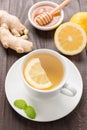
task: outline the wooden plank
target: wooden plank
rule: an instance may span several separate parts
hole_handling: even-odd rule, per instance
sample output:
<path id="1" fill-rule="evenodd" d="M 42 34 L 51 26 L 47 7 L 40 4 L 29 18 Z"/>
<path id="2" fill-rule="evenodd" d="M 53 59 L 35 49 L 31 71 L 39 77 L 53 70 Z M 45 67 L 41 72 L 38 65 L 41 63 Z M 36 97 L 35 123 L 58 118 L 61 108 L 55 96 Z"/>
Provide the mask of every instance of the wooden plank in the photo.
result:
<path id="1" fill-rule="evenodd" d="M 5 96 L 4 86 L 5 82 L 6 70 L 7 70 L 6 65 L 7 67 L 7 50 L 5 50 L 1 44 L 0 42 L 0 130 L 3 130 L 4 124 L 4 118 L 5 120 L 4 116 L 5 118 L 4 112 L 5 108 L 5 104 L 4 104 L 6 99 Z M 9 5 L 9 1 L 0 1 L 0 9 L 3 10 L 3 9 L 7 11 L 8 11 Z"/>

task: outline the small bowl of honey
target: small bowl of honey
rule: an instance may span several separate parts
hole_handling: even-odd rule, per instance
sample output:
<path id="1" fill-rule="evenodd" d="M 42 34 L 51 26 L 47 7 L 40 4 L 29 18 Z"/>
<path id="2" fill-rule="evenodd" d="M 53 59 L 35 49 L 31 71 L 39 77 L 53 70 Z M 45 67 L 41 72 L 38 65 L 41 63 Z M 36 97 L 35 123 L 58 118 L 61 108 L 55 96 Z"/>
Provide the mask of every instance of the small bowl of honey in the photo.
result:
<path id="1" fill-rule="evenodd" d="M 39 2 L 35 4 L 29 9 L 28 13 L 28 17 L 29 21 L 32 25 L 34 27 L 40 30 L 47 31 L 52 30 L 58 27 L 62 22 L 64 18 L 64 12 L 61 8 L 61 10 L 56 12 L 52 19 L 48 24 L 44 25 L 42 25 L 42 26 L 37 23 L 36 18 L 38 16 L 41 14 L 43 14 L 45 12 L 49 12 L 54 9 L 54 8 L 58 6 L 58 4 L 50 1 L 41 1 L 43 2 Z"/>

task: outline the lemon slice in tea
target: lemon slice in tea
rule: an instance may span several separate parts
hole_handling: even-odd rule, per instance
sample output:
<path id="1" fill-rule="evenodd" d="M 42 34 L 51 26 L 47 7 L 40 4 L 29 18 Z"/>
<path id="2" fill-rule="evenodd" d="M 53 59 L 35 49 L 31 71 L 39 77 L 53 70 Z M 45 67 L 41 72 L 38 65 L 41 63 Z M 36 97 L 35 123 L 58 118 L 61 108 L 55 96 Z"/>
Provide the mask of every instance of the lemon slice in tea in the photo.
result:
<path id="1" fill-rule="evenodd" d="M 39 89 L 47 89 L 51 87 L 52 85 L 52 84 L 48 77 L 47 76 L 46 72 L 45 71 L 41 65 L 40 59 L 38 58 L 34 58 L 30 60 L 30 61 L 25 68 L 24 75 L 28 83 L 33 87 Z"/>

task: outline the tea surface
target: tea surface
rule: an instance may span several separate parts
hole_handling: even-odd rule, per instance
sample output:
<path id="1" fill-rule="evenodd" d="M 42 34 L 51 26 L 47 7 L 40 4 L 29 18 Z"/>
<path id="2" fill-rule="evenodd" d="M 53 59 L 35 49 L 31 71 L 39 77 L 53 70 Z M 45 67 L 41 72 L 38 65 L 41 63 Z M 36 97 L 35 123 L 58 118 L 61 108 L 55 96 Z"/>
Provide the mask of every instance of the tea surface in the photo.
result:
<path id="1" fill-rule="evenodd" d="M 37 54 L 32 55 L 34 56 L 29 57 L 27 61 L 25 63 L 23 72 L 24 70 L 25 72 L 26 67 L 28 64 L 32 59 L 33 58 L 39 58 L 41 63 L 41 65 L 45 71 L 48 77 L 52 83 L 52 86 L 48 89 L 52 89 L 59 85 L 63 78 L 64 74 L 64 69 L 62 64 L 60 60 L 55 56 L 51 54 L 47 53 L 39 53 Z M 26 77 L 25 78 L 26 80 Z"/>

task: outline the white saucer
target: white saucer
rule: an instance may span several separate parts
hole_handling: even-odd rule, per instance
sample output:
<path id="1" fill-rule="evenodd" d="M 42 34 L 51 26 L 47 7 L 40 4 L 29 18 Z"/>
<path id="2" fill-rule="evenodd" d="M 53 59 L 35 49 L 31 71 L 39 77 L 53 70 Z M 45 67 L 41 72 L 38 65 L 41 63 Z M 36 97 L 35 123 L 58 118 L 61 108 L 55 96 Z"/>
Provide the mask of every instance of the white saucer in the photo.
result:
<path id="1" fill-rule="evenodd" d="M 6 77 L 5 86 L 5 90 L 7 98 L 10 104 L 15 111 L 22 116 L 28 119 L 30 119 L 25 115 L 24 111 L 21 110 L 17 108 L 13 105 L 14 100 L 19 99 L 24 99 L 27 103 L 27 104 L 31 105 L 35 108 L 37 115 L 34 121 L 44 122 L 53 121 L 64 117 L 74 110 L 75 108 L 78 104 L 81 98 L 83 90 L 83 84 L 82 79 L 80 73 L 73 63 L 71 61 L 64 57 L 64 61 L 65 60 L 67 65 L 67 69 L 68 77 L 69 77 L 67 82 L 73 87 L 74 86 L 77 91 L 77 94 L 73 97 L 66 96 L 60 93 L 56 96 L 57 97 L 50 100 L 51 101 L 47 100 L 42 102 L 42 101 L 35 100 L 31 99 L 30 98 L 27 91 L 26 90 L 24 86 L 24 84 L 20 77 L 20 68 L 21 62 L 22 62 L 24 57 L 21 58 L 13 64 L 8 73 Z"/>

